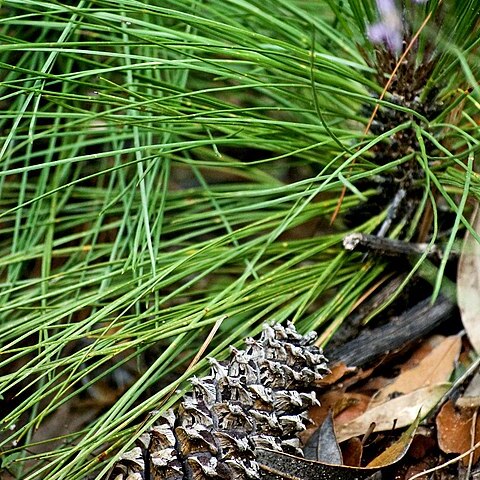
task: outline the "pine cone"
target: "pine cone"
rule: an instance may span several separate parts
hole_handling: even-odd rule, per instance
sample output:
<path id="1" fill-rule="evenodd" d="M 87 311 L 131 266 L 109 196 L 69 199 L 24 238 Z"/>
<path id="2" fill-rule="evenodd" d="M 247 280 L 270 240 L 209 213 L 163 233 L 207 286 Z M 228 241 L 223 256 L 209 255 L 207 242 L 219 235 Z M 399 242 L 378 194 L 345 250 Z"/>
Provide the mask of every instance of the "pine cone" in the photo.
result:
<path id="1" fill-rule="evenodd" d="M 161 417 L 159 422 L 137 440 L 136 447 L 124 454 L 114 468 L 108 480 L 205 480 L 210 479 L 229 480 L 260 479 L 260 471 L 255 455 L 256 448 L 266 448 L 303 457 L 298 435 L 308 422 L 307 409 L 318 402 L 312 388 L 315 381 L 328 371 L 321 350 L 312 344 L 317 336 L 313 332 L 305 336 L 298 334 L 293 324 L 265 326 L 259 340 L 246 338 L 247 349 L 240 351 L 231 347 L 231 359 L 227 362 L 221 362 L 211 359 L 211 375 L 192 379 L 193 392 L 185 396 L 176 413 L 171 409 Z"/>

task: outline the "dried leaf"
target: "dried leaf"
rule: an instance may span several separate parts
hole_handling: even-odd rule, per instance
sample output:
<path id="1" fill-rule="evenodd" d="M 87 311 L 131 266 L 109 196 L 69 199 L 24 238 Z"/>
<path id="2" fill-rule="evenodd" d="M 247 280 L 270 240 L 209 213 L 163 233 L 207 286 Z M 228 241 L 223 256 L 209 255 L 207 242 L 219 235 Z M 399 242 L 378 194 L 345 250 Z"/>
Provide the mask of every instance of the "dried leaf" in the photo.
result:
<path id="1" fill-rule="evenodd" d="M 425 458 L 428 454 L 433 449 L 437 447 L 437 442 L 436 437 L 434 438 L 432 430 L 429 427 L 421 426 L 418 428 L 409 450 L 409 456 L 413 459 L 417 460 L 421 460 Z"/>
<path id="2" fill-rule="evenodd" d="M 409 467 L 406 472 L 403 478 L 407 480 L 413 477 L 418 480 L 430 480 L 433 478 L 427 474 L 416 477 L 414 476 L 420 474 L 433 467 L 435 467 L 436 463 L 433 459 L 428 459 L 422 461 L 415 465 Z M 445 479 L 445 477 L 440 477 L 440 479 Z M 450 479 L 453 477 L 449 476 L 448 478 Z"/>
<path id="3" fill-rule="evenodd" d="M 319 461 L 335 465 L 342 465 L 343 463 L 342 453 L 338 444 L 335 433 L 332 413 L 330 411 L 320 428 L 318 428 L 310 438 L 303 450 L 304 452 L 305 458 Z"/>
<path id="4" fill-rule="evenodd" d="M 422 388 L 408 394 L 390 400 L 368 410 L 360 416 L 347 424 L 336 426 L 337 436 L 339 442 L 341 442 L 355 436 L 364 434 L 372 423 L 376 423 L 374 431 L 383 431 L 392 429 L 394 427 L 399 428 L 411 425 L 415 420 L 419 414 L 423 416 L 434 407 L 447 391 L 451 384 L 443 383 Z"/>
<path id="5" fill-rule="evenodd" d="M 379 391 L 373 398 L 369 407 L 371 408 L 387 401 L 395 395 L 409 393 L 426 386 L 447 382 L 449 379 L 453 370 L 461 349 L 461 337 L 454 335 L 446 338 L 439 344 L 424 358 L 414 367 L 405 371 L 396 377 L 394 381 Z"/>
<path id="6" fill-rule="evenodd" d="M 461 397 L 457 399 L 456 404 L 457 406 L 465 408 L 478 408 L 480 405 L 480 372 L 477 372 L 466 389 L 464 393 Z"/>
<path id="7" fill-rule="evenodd" d="M 467 230 L 465 237 L 459 262 L 457 278 L 457 300 L 459 307 L 462 321 L 469 339 L 478 355 L 480 352 L 480 245 Z M 480 233 L 480 218 L 478 204 L 477 202 L 471 221 L 471 224 L 476 233 Z"/>
<path id="8" fill-rule="evenodd" d="M 379 361 L 374 365 L 369 368 L 364 369 L 362 368 L 356 368 L 356 372 L 353 376 L 343 379 L 341 384 L 346 388 L 350 388 L 366 379 L 369 379 L 377 367 L 377 366 L 383 362 Z"/>
<path id="9" fill-rule="evenodd" d="M 348 422 L 362 414 L 367 408 L 371 397 L 357 393 L 346 392 L 342 389 L 333 389 L 319 397 L 320 405 L 309 408 L 309 417 L 314 425 L 310 427 L 299 435 L 303 444 L 306 444 L 308 440 L 325 420 L 330 410 L 332 410 L 335 421 L 335 425 Z"/>
<path id="10" fill-rule="evenodd" d="M 369 479 L 378 472 L 378 468 L 368 468 L 352 467 L 341 465 L 331 465 L 286 454 L 271 450 L 263 449 L 256 450 L 256 456 L 260 465 L 261 478 L 265 480 L 278 480 L 282 479 L 289 480 L 365 480 Z"/>
<path id="11" fill-rule="evenodd" d="M 431 353 L 434 348 L 443 342 L 446 337 L 443 335 L 432 335 L 427 338 L 421 342 L 421 343 L 408 357 L 402 365 L 400 365 L 400 371 L 402 372 L 410 369 L 416 366 L 426 357 Z"/>
<path id="12" fill-rule="evenodd" d="M 453 402 L 449 400 L 443 406 L 437 416 L 436 421 L 438 436 L 438 442 L 440 449 L 446 453 L 461 454 L 469 450 L 472 444 L 472 437 L 471 433 L 474 410 L 468 409 L 455 408 Z M 475 439 L 480 438 L 480 422 L 478 419 L 475 426 Z M 474 464 L 480 457 L 480 449 L 476 449 L 474 457 Z"/>
<path id="13" fill-rule="evenodd" d="M 361 461 L 363 453 L 363 443 L 358 437 L 354 437 L 343 443 L 342 448 L 343 459 L 345 465 L 357 467 L 361 465 Z"/>
<path id="14" fill-rule="evenodd" d="M 334 410 L 335 425 L 342 424 L 349 422 L 353 420 L 362 414 L 366 411 L 371 400 L 370 396 L 360 393 L 350 392 L 345 393 L 345 398 L 342 404 L 343 408 Z"/>
<path id="15" fill-rule="evenodd" d="M 350 466 L 329 463 L 324 461 L 315 461 L 293 456 L 270 450 L 262 449 L 256 452 L 262 474 L 262 478 L 268 480 L 328 480 L 332 479 L 339 480 L 349 480 L 376 479 L 381 468 L 395 464 L 405 455 L 411 443 L 421 417 L 417 416 L 410 428 L 390 447 L 366 467 Z M 328 423 L 328 417 L 326 430 L 334 431 Z"/>
<path id="16" fill-rule="evenodd" d="M 321 387 L 325 387 L 331 385 L 335 383 L 346 375 L 355 372 L 356 368 L 348 367 L 344 362 L 339 362 L 331 367 L 329 373 L 325 375 L 322 379 L 315 383 Z"/>
<path id="17" fill-rule="evenodd" d="M 410 446 L 421 419 L 419 414 L 416 419 L 408 429 L 403 433 L 399 439 L 366 466 L 371 468 L 376 467 L 382 468 L 394 464 L 404 457 Z"/>

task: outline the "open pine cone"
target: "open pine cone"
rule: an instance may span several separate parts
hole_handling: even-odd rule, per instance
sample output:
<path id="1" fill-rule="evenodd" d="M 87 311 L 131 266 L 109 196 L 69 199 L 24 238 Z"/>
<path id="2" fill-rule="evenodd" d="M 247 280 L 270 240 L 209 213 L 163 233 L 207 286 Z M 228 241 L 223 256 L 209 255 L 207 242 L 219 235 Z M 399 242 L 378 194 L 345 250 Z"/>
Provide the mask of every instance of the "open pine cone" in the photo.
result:
<path id="1" fill-rule="evenodd" d="M 315 381 L 328 371 L 322 351 L 312 344 L 317 336 L 313 332 L 305 336 L 298 334 L 293 324 L 265 326 L 259 340 L 246 338 L 247 349 L 240 351 L 232 347 L 230 361 L 221 363 L 211 358 L 211 374 L 205 377 L 192 379 L 193 392 L 185 396 L 177 411 L 168 410 L 154 426 L 137 440 L 136 447 L 121 456 L 108 480 L 205 480 L 210 479 L 229 480 L 260 479 L 261 475 L 255 454 L 257 447 L 303 456 L 298 436 L 308 421 L 307 408 L 318 403 L 312 388 Z"/>

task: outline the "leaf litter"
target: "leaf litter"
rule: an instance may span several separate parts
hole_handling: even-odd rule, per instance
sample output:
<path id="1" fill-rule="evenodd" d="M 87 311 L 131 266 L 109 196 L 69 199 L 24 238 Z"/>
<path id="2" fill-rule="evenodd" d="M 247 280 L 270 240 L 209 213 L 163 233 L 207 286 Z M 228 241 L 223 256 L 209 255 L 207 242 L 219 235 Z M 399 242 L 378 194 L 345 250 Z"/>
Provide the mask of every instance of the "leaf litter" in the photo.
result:
<path id="1" fill-rule="evenodd" d="M 425 479 L 430 478 L 457 479 L 480 478 L 471 468 L 480 460 L 480 421 L 478 417 L 480 402 L 480 372 L 476 371 L 467 378 L 461 373 L 468 370 L 472 358 L 480 352 L 480 244 L 467 232 L 458 266 L 457 285 L 458 304 L 462 321 L 469 343 L 462 342 L 460 334 L 446 336 L 434 335 L 425 340 L 402 364 L 395 367 L 397 374 L 389 378 L 377 373 L 376 367 L 364 373 L 361 369 L 355 373 L 341 365 L 331 367 L 336 374 L 323 379 L 323 386 L 328 389 L 320 398 L 321 406 L 311 408 L 312 421 L 322 426 L 312 437 L 317 452 L 324 448 L 334 452 L 341 448 L 342 455 L 337 456 L 331 463 L 338 463 L 340 457 L 346 465 L 354 465 L 356 471 L 370 471 L 368 467 L 384 468 L 400 462 L 407 452 L 410 459 L 394 478 L 403 479 Z M 393 437 L 395 430 L 409 427 L 399 438 L 390 442 L 390 446 L 383 450 L 378 447 L 373 459 L 366 463 L 365 448 L 368 442 L 375 443 L 375 436 Z M 480 215 L 476 204 L 471 223 L 476 232 L 480 232 Z M 442 468 L 458 464 L 456 474 Z M 311 429 L 305 434 L 306 438 L 315 429 Z M 422 419 L 422 427 L 417 427 Z"/>
<path id="2" fill-rule="evenodd" d="M 461 345 L 461 338 L 457 335 L 445 338 L 424 358 L 415 366 L 409 369 L 405 369 L 394 381 L 379 391 L 372 399 L 370 407 L 376 406 L 385 402 L 394 396 L 403 395 L 410 393 L 427 386 L 448 382 L 460 353 Z"/>
<path id="3" fill-rule="evenodd" d="M 439 435 L 449 435 L 444 425 L 456 419 L 449 409 L 451 404 L 447 402 L 438 414 L 435 409 L 452 391 L 451 379 L 466 367 L 459 362 L 469 356 L 461 353 L 465 346 L 459 334 L 446 336 L 433 335 L 422 342 L 403 363 L 395 366 L 396 376 L 388 378 L 372 369 L 368 370 L 369 378 L 361 371 L 354 373 L 350 370 L 344 372 L 345 377 L 340 377 L 335 369 L 335 381 L 329 382 L 328 376 L 322 380 L 326 391 L 319 397 L 321 405 L 310 408 L 310 414 L 314 424 L 322 426 L 320 430 L 310 429 L 303 435 L 305 440 L 313 431 L 317 452 L 323 448 L 330 451 L 340 447 L 344 466 L 351 466 L 358 471 L 387 470 L 406 463 L 400 475 L 395 478 L 407 479 L 429 468 L 435 467 L 449 456 L 466 452 L 478 438 L 479 432 L 475 433 L 473 439 L 471 432 L 472 417 L 467 415 L 464 428 L 458 430 L 458 436 L 462 441 L 452 438 L 453 447 L 442 449 Z M 377 442 L 376 437 L 381 439 L 372 458 L 365 454 L 365 447 Z M 473 379 L 469 390 L 472 398 L 478 398 Z M 330 415 L 334 421 L 328 428 L 329 435 L 319 433 L 330 421 Z M 408 427 L 399 438 L 395 432 Z M 337 478 L 358 478 L 346 475 Z M 441 421 L 431 424 L 435 417 Z M 474 454 L 473 461 L 478 460 L 478 454 Z M 417 427 L 421 421 L 425 426 Z M 464 433 L 470 428 L 469 434 Z"/>

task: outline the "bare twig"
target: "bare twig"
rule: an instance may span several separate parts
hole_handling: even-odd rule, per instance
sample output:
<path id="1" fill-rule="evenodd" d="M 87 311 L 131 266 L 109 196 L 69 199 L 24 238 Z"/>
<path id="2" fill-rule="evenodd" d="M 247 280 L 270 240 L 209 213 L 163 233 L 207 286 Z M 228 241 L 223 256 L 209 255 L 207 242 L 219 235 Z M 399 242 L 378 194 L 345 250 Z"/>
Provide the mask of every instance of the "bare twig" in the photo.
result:
<path id="1" fill-rule="evenodd" d="M 360 233 L 353 233 L 344 237 L 343 242 L 344 249 L 351 251 L 355 250 L 360 252 L 373 253 L 389 256 L 423 255 L 426 251 L 428 257 L 442 258 L 442 251 L 434 245 L 430 245 L 427 243 L 413 243 Z"/>
<path id="2" fill-rule="evenodd" d="M 439 325 L 451 317 L 455 307 L 451 301 L 441 295 L 433 305 L 428 298 L 394 319 L 387 324 L 371 330 L 365 330 L 355 339 L 330 351 L 326 348 L 326 354 L 332 363 L 341 361 L 350 366 L 360 367 L 380 356 L 391 351 L 396 350 L 419 338 L 423 337 Z"/>

